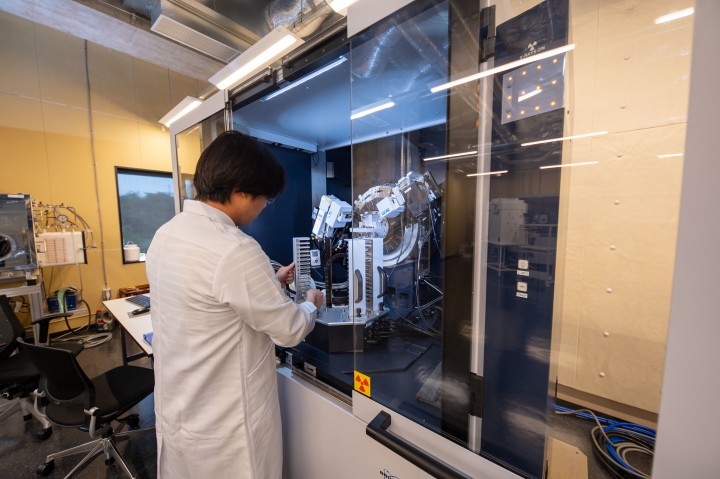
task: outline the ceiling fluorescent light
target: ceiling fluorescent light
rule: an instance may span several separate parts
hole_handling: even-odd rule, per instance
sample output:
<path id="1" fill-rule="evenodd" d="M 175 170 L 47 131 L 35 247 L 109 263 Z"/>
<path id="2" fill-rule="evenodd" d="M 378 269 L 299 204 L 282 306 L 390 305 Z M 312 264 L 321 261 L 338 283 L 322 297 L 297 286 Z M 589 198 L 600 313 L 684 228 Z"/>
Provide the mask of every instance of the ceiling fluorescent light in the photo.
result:
<path id="1" fill-rule="evenodd" d="M 601 132 L 596 132 L 578 135 L 563 137 L 549 139 L 523 143 L 520 146 L 522 147 L 535 145 L 554 142 L 584 138 L 588 137 L 605 135 L 609 133 L 606 131 L 599 131 Z"/>
<path id="2" fill-rule="evenodd" d="M 372 106 L 364 107 L 364 109 L 354 111 L 351 115 L 350 119 L 353 120 L 372 114 L 379 111 L 394 107 L 395 103 L 392 101 L 387 101 L 376 106 Z"/>
<path id="3" fill-rule="evenodd" d="M 217 86 L 219 90 L 228 89 L 262 70 L 304 42 L 301 38 L 292 33 L 284 27 L 280 26 L 274 29 L 249 48 L 234 60 L 210 78 L 209 82 Z"/>
<path id="4" fill-rule="evenodd" d="M 673 154 L 665 154 L 657 155 L 658 158 L 667 158 L 678 157 L 682 157 L 685 155 L 682 153 L 675 153 Z"/>
<path id="5" fill-rule="evenodd" d="M 327 1 L 328 5 L 336 12 L 346 17 L 348 7 L 356 2 L 358 0 L 330 0 L 332 1 Z"/>
<path id="6" fill-rule="evenodd" d="M 423 161 L 432 161 L 445 159 L 449 159 L 468 156 L 475 155 L 479 152 L 476 151 L 469 151 L 467 152 L 459 153 L 440 156 L 424 158 Z"/>
<path id="7" fill-rule="evenodd" d="M 584 162 L 574 163 L 562 164 L 554 165 L 542 166 L 538 168 L 540 169 L 544 169 L 559 168 L 566 167 L 581 166 L 597 164 L 599 162 L 597 161 L 592 161 L 590 162 Z"/>
<path id="8" fill-rule="evenodd" d="M 523 59 L 512 62 L 465 77 L 433 87 L 429 90 L 433 93 L 444 90 L 469 82 L 509 70 L 517 68 L 524 65 L 538 61 L 573 50 L 576 44 L 570 44 L 565 46 L 550 50 L 543 53 L 527 57 Z"/>
<path id="9" fill-rule="evenodd" d="M 187 96 L 158 121 L 167 127 L 202 104 L 202 101 L 195 97 Z"/>
<path id="10" fill-rule="evenodd" d="M 681 10 L 656 18 L 654 24 L 661 24 L 666 23 L 683 18 L 693 15 L 694 11 L 693 7 Z"/>
<path id="11" fill-rule="evenodd" d="M 494 175 L 498 175 L 498 176 L 503 174 L 508 173 L 509 170 L 497 170 L 499 171 L 494 171 L 479 173 L 469 174 L 466 176 L 470 177 L 485 176 Z"/>
<path id="12" fill-rule="evenodd" d="M 333 62 L 289 84 L 266 96 L 259 101 L 265 102 L 300 85 L 334 68 L 347 61 L 347 57 L 341 57 Z"/>

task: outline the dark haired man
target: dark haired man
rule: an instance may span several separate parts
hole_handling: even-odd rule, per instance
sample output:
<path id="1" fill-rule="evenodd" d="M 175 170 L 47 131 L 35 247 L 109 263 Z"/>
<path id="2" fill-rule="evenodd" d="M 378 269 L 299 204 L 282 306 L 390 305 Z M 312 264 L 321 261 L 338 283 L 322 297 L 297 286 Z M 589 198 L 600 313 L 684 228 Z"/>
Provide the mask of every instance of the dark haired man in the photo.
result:
<path id="1" fill-rule="evenodd" d="M 158 230 L 147 253 L 146 267 L 152 295 L 153 346 L 155 378 L 155 406 L 158 449 L 158 477 L 166 479 L 282 478 L 282 437 L 273 345 L 290 346 L 298 344 L 313 328 L 317 309 L 323 302 L 323 293 L 315 289 L 308 292 L 307 301 L 297 305 L 284 294 L 285 284 L 292 280 L 293 263 L 274 273 L 267 257 L 256 241 L 237 228 L 252 222 L 269 202 L 282 192 L 285 182 L 285 171 L 266 147 L 247 135 L 233 131 L 219 135 L 201 154 L 194 177 L 197 201 L 185 201 L 183 211 Z"/>

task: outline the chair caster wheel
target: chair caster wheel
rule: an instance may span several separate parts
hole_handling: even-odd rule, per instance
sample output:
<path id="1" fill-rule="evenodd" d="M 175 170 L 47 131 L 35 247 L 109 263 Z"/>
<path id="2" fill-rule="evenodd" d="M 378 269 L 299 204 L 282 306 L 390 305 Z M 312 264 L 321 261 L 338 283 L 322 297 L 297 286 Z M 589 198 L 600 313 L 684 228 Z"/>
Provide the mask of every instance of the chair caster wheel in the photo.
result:
<path id="1" fill-rule="evenodd" d="M 109 457 L 111 458 L 105 459 L 105 464 L 106 466 L 110 466 L 110 465 L 114 464 L 115 460 L 115 458 L 113 457 Z"/>
<path id="2" fill-rule="evenodd" d="M 37 433 L 37 437 L 41 440 L 45 440 L 49 438 L 52 434 L 52 427 L 47 427 L 49 428 L 43 429 Z"/>
<path id="3" fill-rule="evenodd" d="M 32 414 L 22 415 L 24 421 L 28 421 L 32 418 Z"/>
<path id="4" fill-rule="evenodd" d="M 44 477 L 48 476 L 53 472 L 54 468 L 54 460 L 48 461 L 50 462 L 40 464 L 36 470 L 36 474 Z"/>

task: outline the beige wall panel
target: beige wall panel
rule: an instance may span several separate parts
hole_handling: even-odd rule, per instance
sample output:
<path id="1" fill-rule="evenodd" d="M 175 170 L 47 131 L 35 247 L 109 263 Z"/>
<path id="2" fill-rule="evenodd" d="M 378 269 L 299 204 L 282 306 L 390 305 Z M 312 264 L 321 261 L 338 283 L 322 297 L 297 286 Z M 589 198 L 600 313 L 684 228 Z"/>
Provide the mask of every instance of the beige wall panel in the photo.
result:
<path id="1" fill-rule="evenodd" d="M 600 164 L 591 166 L 594 176 L 594 181 L 588 185 L 588 215 L 593 221 L 609 223 L 643 221 L 664 221 L 675 218 L 678 212 L 682 164 L 681 158 L 657 158 L 661 152 L 682 150 L 684 139 L 684 125 L 674 126 L 610 135 L 596 141 L 592 159 Z"/>
<path id="2" fill-rule="evenodd" d="M 170 147 L 170 137 L 168 131 L 160 123 L 152 123 L 138 122 L 140 149 L 140 157 L 142 168 L 170 172 L 172 171 L 172 161 Z"/>
<path id="3" fill-rule="evenodd" d="M 102 291 L 104 287 L 102 272 L 102 258 L 100 249 L 88 250 L 88 264 L 77 266 L 59 266 L 51 268 L 43 268 L 44 280 L 46 291 L 51 292 L 67 286 L 83 287 L 83 298 L 89 305 L 92 319 L 96 310 L 103 309 L 102 298 Z M 116 298 L 120 287 L 147 283 L 144 264 L 123 265 L 120 256 L 115 252 L 106 255 L 106 264 L 108 272 L 108 286 L 112 291 L 112 297 Z M 71 326 L 77 327 L 86 323 L 88 318 L 84 315 L 79 314 L 71 318 Z M 55 325 L 50 331 L 58 331 L 66 329 L 63 323 Z"/>
<path id="4" fill-rule="evenodd" d="M 38 67 L 42 100 L 67 105 L 87 110 L 87 95 L 84 54 L 84 40 L 40 25 L 35 25 Z"/>
<path id="5" fill-rule="evenodd" d="M 689 67 L 692 30 L 692 19 L 688 18 L 662 25 L 654 25 L 655 18 L 667 13 L 691 6 L 692 1 L 647 1 L 639 2 L 627 0 L 603 3 L 601 8 L 598 36 L 603 40 L 597 47 L 597 108 L 594 113 L 595 125 L 599 130 L 623 131 L 686 121 L 687 97 L 689 89 Z"/>
<path id="6" fill-rule="evenodd" d="M 102 113 L 94 112 L 93 117 L 95 147 L 97 159 L 99 164 L 115 166 L 140 167 L 140 143 L 138 135 L 139 130 L 138 122 L 133 119 L 128 119 Z"/>
<path id="7" fill-rule="evenodd" d="M 0 127 L 31 132 L 43 133 L 44 129 L 42 113 L 42 106 L 40 101 L 33 98 L 23 97 L 10 93 L 0 92 Z"/>
<path id="8" fill-rule="evenodd" d="M 33 98 L 39 98 L 40 94 L 37 63 L 34 24 L 30 22 L 0 11 L 0 65 L 2 65 L 2 72 L 0 76 L 0 92 L 12 93 Z M 4 109 L 4 105 L 0 103 L 0 112 Z"/>
<path id="9" fill-rule="evenodd" d="M 598 1 L 574 0 L 570 4 L 570 11 L 571 21 L 569 42 L 576 45 L 576 49 L 567 55 L 566 99 L 565 108 L 569 113 L 570 123 L 566 125 L 566 135 L 582 134 L 598 130 L 593 123 L 594 119 L 592 113 L 595 109 L 596 97 L 594 93 L 596 89 L 595 76 L 597 57 L 596 51 L 598 40 Z"/>
<path id="10" fill-rule="evenodd" d="M 577 388 L 598 396 L 617 400 L 623 403 L 649 411 L 658 411 L 659 402 L 665 342 L 613 333 L 606 337 L 602 329 L 582 328 L 578 347 L 589 353 L 578 364 Z M 644 351 L 642 355 L 636 354 L 638 350 Z"/>
<path id="11" fill-rule="evenodd" d="M 45 139 L 47 147 L 48 163 L 48 169 L 52 185 L 52 195 L 48 198 L 38 198 L 47 203 L 60 203 L 75 206 L 80 214 L 88 221 L 93 220 L 92 226 L 96 229 L 99 225 L 97 221 L 96 209 L 91 200 L 95 195 L 95 185 L 92 164 L 92 157 L 87 112 L 75 108 L 43 102 L 43 113 L 46 132 Z"/>
<path id="12" fill-rule="evenodd" d="M 170 103 L 170 79 L 167 70 L 149 63 L 134 59 L 133 63 L 134 77 L 136 88 L 137 116 L 139 120 L 152 123 L 156 123 L 175 105 Z"/>
<path id="13" fill-rule="evenodd" d="M 132 58 L 121 53 L 98 46 L 94 44 L 88 44 L 88 58 L 92 106 L 93 111 L 133 119 L 137 119 L 133 64 Z"/>
<path id="14" fill-rule="evenodd" d="M 579 332 L 582 315 L 581 302 L 575 298 L 582 298 L 583 282 L 583 269 L 584 247 L 582 242 L 574 241 L 572 247 L 567 247 L 562 253 L 566 272 L 563 276 L 562 290 L 564 294 L 562 299 L 560 347 L 559 351 L 558 378 L 560 383 L 573 387 L 574 386 L 577 363 Z M 568 236 L 568 240 L 573 240 L 572 236 Z"/>
<path id="15" fill-rule="evenodd" d="M 63 204 L 75 207 L 77 211 L 90 225 L 93 231 L 96 245 L 100 245 L 100 227 L 95 199 L 95 185 L 92 167 L 92 160 L 87 112 L 78 108 L 43 102 L 43 112 L 48 163 L 46 169 L 49 173 L 51 184 L 51 194 L 36 198 L 46 203 Z M 60 266 L 42 269 L 46 292 L 51 292 L 63 287 L 73 286 L 83 289 L 83 297 L 89 304 L 91 317 L 95 310 L 103 308 L 100 300 L 103 286 L 102 275 L 102 267 L 97 250 L 87 250 L 86 254 L 88 261 L 87 265 L 73 266 Z M 87 316 L 78 314 L 72 319 L 71 326 L 76 327 L 87 323 Z M 52 330 L 65 330 L 64 323 L 58 323 Z"/>
<path id="16" fill-rule="evenodd" d="M 190 128 L 190 131 L 182 132 L 176 136 L 176 139 L 178 151 L 178 161 L 181 173 L 184 174 L 194 174 L 197 162 L 201 153 L 201 147 L 200 130 L 197 126 Z"/>
<path id="17" fill-rule="evenodd" d="M 121 166 L 138 168 L 142 166 L 140 156 L 140 145 L 137 121 L 125 119 L 109 115 L 96 113 L 93 118 L 95 127 L 95 143 L 99 186 L 100 190 L 100 206 L 103 211 L 103 220 L 105 228 L 105 242 L 109 260 L 113 262 L 117 261 L 122 264 L 121 253 L 121 244 L 115 175 L 115 166 Z M 112 258 L 117 255 L 117 259 Z"/>
<path id="18" fill-rule="evenodd" d="M 46 148 L 43 130 L 43 119 L 40 101 L 24 98 L 9 94 L 0 93 L 0 161 L 2 172 L 0 179 L 0 193 L 21 193 L 33 195 L 50 195 L 50 179 L 48 169 Z"/>
<path id="19" fill-rule="evenodd" d="M 659 158 L 658 155 L 682 153 L 686 126 L 681 124 L 629 131 L 573 142 L 569 158 L 565 155 L 564 162 L 598 161 L 597 165 L 568 169 L 560 200 L 567 206 L 566 224 L 561 224 L 560 235 L 565 238 L 566 250 L 562 252 L 565 268 L 562 284 L 562 326 L 558 373 L 561 384 L 589 393 L 653 412 L 658 410 L 674 259 L 682 164 L 682 157 Z"/>
<path id="20" fill-rule="evenodd" d="M 633 331 L 640 335 L 649 334 L 659 326 L 664 330 L 667 319 L 671 286 L 667 280 L 667 276 L 672 274 L 672 258 L 666 258 L 667 250 L 675 244 L 673 237 L 665 244 L 638 242 L 631 235 L 626 242 L 620 242 L 616 250 L 612 250 L 606 242 L 597 240 L 591 231 L 586 239 L 584 269 L 586 273 L 583 283 L 589 291 L 601 291 L 606 294 L 596 296 L 603 303 L 591 306 L 602 308 L 620 306 L 619 316 L 627 319 L 627 332 Z M 659 228 L 655 231 L 660 234 L 659 240 L 663 240 L 663 228 Z M 641 311 L 640 316 L 636 315 L 636 310 Z M 588 305 L 588 311 L 594 310 Z"/>
<path id="21" fill-rule="evenodd" d="M 88 45 L 92 95 L 93 121 L 100 204 L 97 200 L 88 120 L 84 52 L 84 41 L 0 12 L 0 60 L 3 70 L 0 76 L 0 160 L 3 170 L 0 180 L 0 193 L 21 192 L 48 203 L 63 203 L 75 207 L 92 228 L 98 248 L 87 250 L 88 265 L 43 268 L 43 279 L 48 291 L 72 285 L 82 288 L 91 313 L 102 307 L 101 297 L 104 286 L 99 207 L 102 213 L 107 281 L 115 298 L 119 287 L 147 283 L 144 264 L 123 265 L 114 169 L 116 165 L 170 171 L 169 135 L 156 120 L 187 95 L 197 95 L 199 82 L 92 44 Z M 72 320 L 73 327 L 85 324 L 88 317 L 82 316 Z M 52 330 L 64 330 L 64 324 L 57 323 Z M 178 100 L 170 101 L 174 94 Z"/>
<path id="22" fill-rule="evenodd" d="M 169 106 L 161 116 L 163 116 L 183 99 L 187 96 L 198 96 L 205 88 L 209 86 L 209 83 L 201 84 L 196 80 L 169 70 L 170 89 L 169 96 Z"/>
<path id="23" fill-rule="evenodd" d="M 565 221 L 560 221 L 560 227 L 564 229 L 583 229 L 587 218 L 587 187 L 593 180 L 593 165 L 560 169 L 562 177 L 560 201 L 567 215 Z M 563 163 L 581 163 L 591 161 L 593 138 L 573 140 L 568 143 L 563 152 Z"/>
<path id="24" fill-rule="evenodd" d="M 109 285 L 112 290 L 112 294 L 113 298 L 118 297 L 118 289 L 124 287 L 148 283 L 146 274 L 145 263 L 122 264 L 122 249 L 109 248 L 107 258 L 108 277 L 110 278 Z"/>
<path id="25" fill-rule="evenodd" d="M 103 214 L 103 223 L 105 230 L 105 253 L 107 274 L 109 286 L 113 291 L 113 297 L 117 297 L 117 288 L 125 286 L 147 283 L 144 263 L 128 264 L 123 264 L 123 251 L 121 242 L 117 198 L 114 173 L 114 167 L 107 165 L 102 165 L 98 170 L 104 182 L 112 182 L 112 188 L 104 188 L 100 198 L 100 202 Z"/>
<path id="26" fill-rule="evenodd" d="M 643 182 L 638 180 L 637 187 L 640 191 L 635 192 L 626 190 L 620 185 L 609 182 L 604 188 L 602 184 L 596 184 L 590 191 L 588 199 L 588 214 L 593 222 L 604 225 L 610 228 L 617 228 L 626 225 L 632 227 L 633 222 L 663 222 L 668 216 L 677 217 L 678 198 L 676 181 L 672 178 L 659 178 L 656 182 L 651 178 L 645 178 Z M 661 193 L 664 189 L 669 193 L 664 198 Z M 660 175 L 647 175 L 651 177 L 660 177 Z M 652 189 L 653 185 L 657 185 L 657 189 Z M 628 165 L 635 162 L 627 161 Z M 642 230 L 635 230 L 640 234 Z"/>

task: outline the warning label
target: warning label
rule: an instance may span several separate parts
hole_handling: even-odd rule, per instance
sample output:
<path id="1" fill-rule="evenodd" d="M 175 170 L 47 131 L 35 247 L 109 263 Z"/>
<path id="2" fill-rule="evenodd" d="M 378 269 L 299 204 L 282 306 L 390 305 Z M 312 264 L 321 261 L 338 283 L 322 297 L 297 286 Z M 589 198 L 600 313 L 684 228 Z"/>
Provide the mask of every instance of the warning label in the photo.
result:
<path id="1" fill-rule="evenodd" d="M 370 377 L 363 374 L 357 371 L 354 371 L 354 389 L 359 392 L 369 397 L 371 396 L 371 384 Z"/>

